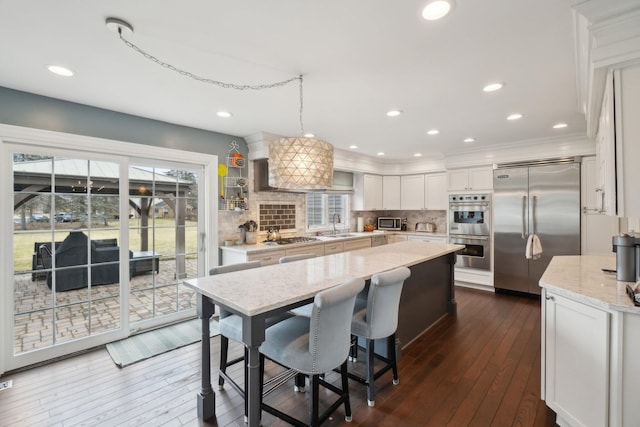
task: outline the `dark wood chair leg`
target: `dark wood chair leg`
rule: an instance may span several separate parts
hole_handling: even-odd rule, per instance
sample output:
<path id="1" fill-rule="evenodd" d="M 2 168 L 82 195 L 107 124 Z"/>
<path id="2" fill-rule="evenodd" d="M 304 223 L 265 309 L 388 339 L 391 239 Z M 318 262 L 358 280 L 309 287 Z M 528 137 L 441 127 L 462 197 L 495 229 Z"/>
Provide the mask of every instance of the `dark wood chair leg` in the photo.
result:
<path id="1" fill-rule="evenodd" d="M 305 392 L 305 385 L 306 387 L 305 380 L 305 375 L 301 373 L 297 373 L 295 377 L 295 382 L 294 391 L 299 392 Z"/>
<path id="2" fill-rule="evenodd" d="M 311 375 L 310 378 L 309 414 L 310 424 L 311 427 L 315 427 L 319 425 L 319 419 L 318 415 L 319 409 L 319 375 Z"/>
<path id="3" fill-rule="evenodd" d="M 227 337 L 220 335 L 220 357 L 219 372 L 226 372 L 227 363 L 228 357 L 228 351 L 229 341 Z M 224 378 L 221 374 L 219 376 L 218 384 L 220 389 L 224 384 Z"/>
<path id="4" fill-rule="evenodd" d="M 351 422 L 352 418 L 349 393 L 348 375 L 348 371 L 347 362 L 345 361 L 341 366 L 342 391 L 342 395 L 344 399 L 345 413 L 345 419 L 347 422 Z"/>
<path id="5" fill-rule="evenodd" d="M 367 360 L 366 364 L 367 374 L 367 388 L 368 406 L 373 407 L 375 404 L 375 400 L 374 393 L 375 395 L 374 385 L 375 381 L 374 374 L 374 353 L 375 341 L 367 338 L 366 343 L 366 352 Z"/>
<path id="6" fill-rule="evenodd" d="M 392 368 L 393 374 L 393 384 L 396 385 L 399 383 L 398 371 L 397 366 L 396 340 L 395 333 L 387 338 L 388 342 L 388 354 Z"/>

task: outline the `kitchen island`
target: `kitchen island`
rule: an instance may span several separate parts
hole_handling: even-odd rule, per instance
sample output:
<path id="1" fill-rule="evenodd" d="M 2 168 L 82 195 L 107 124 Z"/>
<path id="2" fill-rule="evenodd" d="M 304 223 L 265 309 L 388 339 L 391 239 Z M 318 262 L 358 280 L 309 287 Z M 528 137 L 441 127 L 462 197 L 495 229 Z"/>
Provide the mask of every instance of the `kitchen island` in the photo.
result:
<path id="1" fill-rule="evenodd" d="M 201 419 L 208 419 L 215 416 L 215 397 L 211 384 L 209 328 L 209 319 L 213 314 L 215 304 L 243 317 L 243 340 L 248 349 L 248 421 L 250 426 L 258 426 L 260 418 L 259 397 L 259 346 L 264 340 L 265 319 L 269 316 L 310 302 L 318 292 L 345 282 L 354 276 L 369 280 L 372 275 L 403 266 L 411 268 L 411 277 L 405 282 L 401 299 L 397 336 L 405 346 L 447 313 L 455 315 L 456 307 L 453 276 L 456 252 L 464 248 L 460 245 L 408 241 L 394 244 L 329 255 L 291 263 L 266 266 L 261 268 L 196 279 L 186 280 L 185 284 L 198 292 L 198 314 L 202 321 L 202 361 L 201 366 L 202 388 L 198 396 L 198 414 Z"/>
<path id="2" fill-rule="evenodd" d="M 615 269 L 615 256 L 555 256 L 538 283 L 542 288 L 541 396 L 548 406 L 556 412 L 558 426 L 624 426 L 637 425 L 640 418 L 640 407 L 637 403 L 637 397 L 640 393 L 640 307 L 635 307 L 626 293 L 626 285 L 635 285 L 631 282 L 617 281 L 615 274 L 603 272 L 602 269 Z"/>

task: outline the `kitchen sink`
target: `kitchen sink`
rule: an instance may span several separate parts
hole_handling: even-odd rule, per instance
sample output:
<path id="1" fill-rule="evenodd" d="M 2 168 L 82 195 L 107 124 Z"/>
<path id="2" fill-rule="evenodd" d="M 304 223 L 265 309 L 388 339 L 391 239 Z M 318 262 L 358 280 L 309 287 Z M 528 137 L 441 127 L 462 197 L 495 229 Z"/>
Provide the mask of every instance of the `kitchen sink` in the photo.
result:
<path id="1" fill-rule="evenodd" d="M 345 233 L 341 233 L 343 234 L 327 235 L 322 236 L 322 237 L 335 238 L 341 238 L 357 236 L 357 234 Z"/>

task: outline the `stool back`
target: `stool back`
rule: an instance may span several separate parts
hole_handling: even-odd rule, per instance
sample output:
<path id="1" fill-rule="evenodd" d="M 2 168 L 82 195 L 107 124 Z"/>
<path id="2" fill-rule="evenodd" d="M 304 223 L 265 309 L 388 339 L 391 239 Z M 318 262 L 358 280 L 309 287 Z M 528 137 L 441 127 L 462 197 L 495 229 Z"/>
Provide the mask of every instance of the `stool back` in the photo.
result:
<path id="1" fill-rule="evenodd" d="M 247 262 L 219 266 L 211 268 L 209 272 L 210 275 L 215 275 L 233 272 L 245 270 L 255 268 L 261 267 L 261 261 L 249 261 Z M 220 319 L 224 318 L 230 315 L 230 312 L 220 307 L 219 314 Z"/>
<path id="2" fill-rule="evenodd" d="M 281 264 L 295 261 L 308 259 L 317 257 L 316 256 L 316 255 L 312 253 L 307 253 L 303 254 L 300 254 L 284 256 L 279 259 L 279 263 Z"/>
<path id="3" fill-rule="evenodd" d="M 370 339 L 376 339 L 388 337 L 395 332 L 397 328 L 399 305 L 403 284 L 406 279 L 410 276 L 411 272 L 406 266 L 395 269 L 372 276 L 367 299 L 366 322 L 369 323 Z"/>
<path id="4" fill-rule="evenodd" d="M 245 270 L 262 266 L 260 261 L 249 261 L 247 262 L 219 266 L 211 268 L 208 275 L 215 275 Z"/>
<path id="5" fill-rule="evenodd" d="M 360 278 L 354 278 L 345 283 L 318 293 L 314 299 L 310 320 L 309 345 L 309 351 L 313 358 L 313 371 L 317 373 L 327 372 L 344 363 L 348 355 L 350 344 L 350 330 L 356 295 L 364 289 L 364 280 Z"/>

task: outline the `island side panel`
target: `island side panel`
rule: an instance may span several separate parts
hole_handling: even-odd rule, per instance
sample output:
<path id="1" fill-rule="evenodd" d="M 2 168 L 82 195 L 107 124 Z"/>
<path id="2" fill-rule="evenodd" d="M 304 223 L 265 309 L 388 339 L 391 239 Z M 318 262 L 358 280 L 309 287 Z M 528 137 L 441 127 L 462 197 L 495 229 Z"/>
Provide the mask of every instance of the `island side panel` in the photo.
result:
<path id="1" fill-rule="evenodd" d="M 451 256 L 445 255 L 410 267 L 411 275 L 404 283 L 400 304 L 397 334 L 401 347 L 405 347 L 438 320 L 449 312 L 450 305 L 455 303 L 452 288 L 452 272 Z"/>

